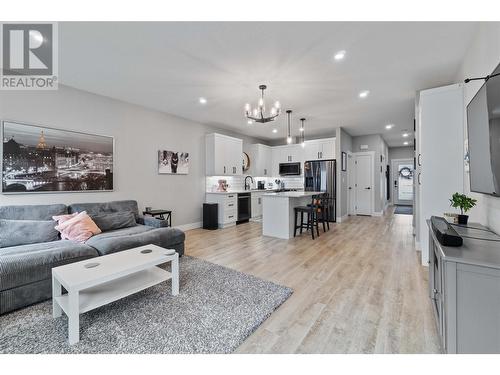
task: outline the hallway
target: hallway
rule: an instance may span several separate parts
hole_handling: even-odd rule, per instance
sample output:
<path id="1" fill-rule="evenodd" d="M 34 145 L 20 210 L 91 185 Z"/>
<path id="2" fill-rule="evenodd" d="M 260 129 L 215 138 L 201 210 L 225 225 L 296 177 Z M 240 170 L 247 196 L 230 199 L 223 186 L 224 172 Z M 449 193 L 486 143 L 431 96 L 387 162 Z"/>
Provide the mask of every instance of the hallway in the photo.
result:
<path id="1" fill-rule="evenodd" d="M 293 288 L 294 294 L 239 347 L 237 353 L 440 353 L 440 348 L 427 289 L 427 270 L 420 265 L 420 258 L 415 249 L 411 223 L 412 215 L 394 215 L 392 207 L 383 217 L 352 217 L 340 224 L 334 224 L 331 230 L 313 241 L 307 234 L 290 240 L 282 240 L 261 236 L 261 224 L 252 222 L 223 230 L 211 231 L 197 229 L 186 232 L 186 255 L 200 258 Z"/>

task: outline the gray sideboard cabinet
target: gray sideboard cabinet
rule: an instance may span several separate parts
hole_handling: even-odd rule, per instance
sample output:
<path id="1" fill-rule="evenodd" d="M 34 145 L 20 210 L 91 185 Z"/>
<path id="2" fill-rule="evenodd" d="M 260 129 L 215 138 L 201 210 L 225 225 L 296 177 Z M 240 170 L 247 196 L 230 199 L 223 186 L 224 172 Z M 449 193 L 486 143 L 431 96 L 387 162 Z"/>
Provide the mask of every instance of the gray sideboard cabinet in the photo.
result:
<path id="1" fill-rule="evenodd" d="M 500 241 L 500 237 L 478 224 L 469 224 L 468 228 L 455 226 L 456 231 L 463 237 L 464 242 L 462 247 L 449 247 L 440 245 L 428 221 L 429 230 L 429 291 L 442 347 L 445 353 L 500 353 Z"/>

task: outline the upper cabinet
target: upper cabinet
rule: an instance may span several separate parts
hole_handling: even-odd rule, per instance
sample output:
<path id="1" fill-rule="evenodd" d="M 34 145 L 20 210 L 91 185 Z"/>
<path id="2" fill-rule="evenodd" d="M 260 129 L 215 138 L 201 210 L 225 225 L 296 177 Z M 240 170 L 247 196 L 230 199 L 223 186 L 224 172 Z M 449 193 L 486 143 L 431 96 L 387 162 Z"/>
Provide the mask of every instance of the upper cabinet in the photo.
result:
<path id="1" fill-rule="evenodd" d="M 248 174 L 258 177 L 265 177 L 272 176 L 272 151 L 271 147 L 266 145 L 260 144 L 253 144 L 250 149 L 250 168 Z"/>
<path id="2" fill-rule="evenodd" d="M 307 141 L 305 142 L 304 153 L 304 160 L 318 160 L 335 159 L 335 138 L 328 138 L 326 139 L 322 139 Z"/>
<path id="3" fill-rule="evenodd" d="M 234 176 L 238 175 L 242 175 L 242 164 L 243 142 L 241 139 L 227 136 L 220 134 L 214 133 L 206 135 L 206 175 L 211 176 L 219 176 L 230 175 Z"/>
<path id="4" fill-rule="evenodd" d="M 301 144 L 294 144 L 271 147 L 263 144 L 252 144 L 249 150 L 250 168 L 246 173 L 256 177 L 275 177 L 279 176 L 279 164 L 284 163 L 300 163 L 303 171 L 303 162 L 309 160 L 320 160 L 335 159 L 335 138 L 322 139 L 306 141 L 303 148 Z M 243 141 L 240 139 L 216 133 L 206 135 L 206 176 L 239 176 L 243 175 L 242 163 L 243 145 Z"/>
<path id="5" fill-rule="evenodd" d="M 303 149 L 301 145 L 295 144 L 291 144 L 293 145 L 277 146 L 272 148 L 273 162 L 282 163 L 300 162 L 303 161 Z"/>
<path id="6" fill-rule="evenodd" d="M 304 158 L 304 150 L 301 145 L 295 144 L 290 145 L 278 146 L 272 147 L 272 168 L 273 176 L 279 176 L 279 163 L 290 163 L 303 162 Z"/>

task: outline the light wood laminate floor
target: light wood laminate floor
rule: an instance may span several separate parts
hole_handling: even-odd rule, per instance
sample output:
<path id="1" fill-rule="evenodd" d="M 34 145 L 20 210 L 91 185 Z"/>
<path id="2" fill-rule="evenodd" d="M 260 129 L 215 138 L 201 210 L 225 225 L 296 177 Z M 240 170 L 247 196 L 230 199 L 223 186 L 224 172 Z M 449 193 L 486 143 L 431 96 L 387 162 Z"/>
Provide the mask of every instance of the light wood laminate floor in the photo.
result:
<path id="1" fill-rule="evenodd" d="M 236 353 L 440 353 L 440 348 L 427 290 L 427 269 L 419 264 L 419 255 L 415 249 L 410 215 L 392 215 L 393 209 L 382 217 L 367 217 L 355 216 L 340 224 L 334 224 L 329 231 L 313 241 L 307 233 L 288 241 L 261 236 L 261 224 L 252 222 L 223 230 L 210 231 L 199 229 L 186 232 L 186 255 L 193 256 L 293 288 L 294 294 L 260 326 L 238 349 Z"/>

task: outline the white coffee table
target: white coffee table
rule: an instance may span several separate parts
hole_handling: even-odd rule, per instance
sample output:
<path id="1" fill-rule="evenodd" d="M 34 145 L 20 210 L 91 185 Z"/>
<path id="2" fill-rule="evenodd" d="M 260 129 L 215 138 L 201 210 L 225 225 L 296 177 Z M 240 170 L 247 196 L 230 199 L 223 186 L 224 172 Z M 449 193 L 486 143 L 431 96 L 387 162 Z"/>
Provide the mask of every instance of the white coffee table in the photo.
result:
<path id="1" fill-rule="evenodd" d="M 58 267 L 52 268 L 53 318 L 60 317 L 63 310 L 68 317 L 68 335 L 70 345 L 79 342 L 79 315 L 170 279 L 172 279 L 172 295 L 176 296 L 179 292 L 179 254 L 170 249 L 165 249 L 155 245 L 146 245 L 131 249 Z M 157 266 L 171 261 L 171 273 Z M 68 294 L 62 294 L 62 286 L 67 290 Z"/>

